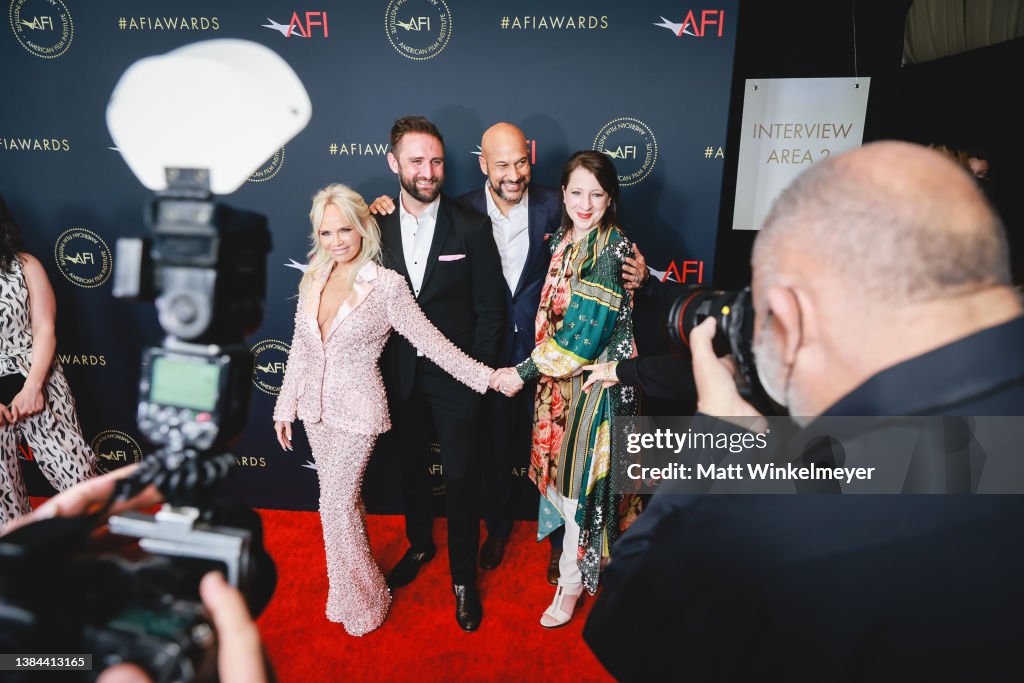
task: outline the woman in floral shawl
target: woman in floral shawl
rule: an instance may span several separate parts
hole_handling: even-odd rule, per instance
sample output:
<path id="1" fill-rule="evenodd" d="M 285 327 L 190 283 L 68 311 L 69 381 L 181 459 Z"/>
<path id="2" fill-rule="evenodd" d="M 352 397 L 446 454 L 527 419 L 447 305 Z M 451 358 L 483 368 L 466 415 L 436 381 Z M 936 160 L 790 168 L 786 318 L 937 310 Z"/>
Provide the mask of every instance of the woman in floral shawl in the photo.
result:
<path id="1" fill-rule="evenodd" d="M 631 516 L 630 502 L 612 494 L 609 478 L 612 469 L 611 416 L 636 415 L 636 396 L 632 387 L 617 385 L 606 388 L 599 381 L 584 392 L 582 366 L 598 362 L 617 361 L 635 356 L 632 321 L 632 295 L 622 287 L 620 272 L 625 258 L 632 255 L 632 245 L 615 222 L 620 189 L 616 170 L 607 156 L 594 150 L 574 153 L 563 169 L 561 180 L 564 201 L 562 226 L 551 241 L 552 256 L 536 320 L 536 349 L 514 369 L 523 382 L 538 378 L 531 455 L 530 477 L 544 497 L 540 505 L 555 509 L 566 524 L 556 595 L 540 621 L 548 629 L 567 623 L 584 588 L 595 593 L 602 560 Z"/>

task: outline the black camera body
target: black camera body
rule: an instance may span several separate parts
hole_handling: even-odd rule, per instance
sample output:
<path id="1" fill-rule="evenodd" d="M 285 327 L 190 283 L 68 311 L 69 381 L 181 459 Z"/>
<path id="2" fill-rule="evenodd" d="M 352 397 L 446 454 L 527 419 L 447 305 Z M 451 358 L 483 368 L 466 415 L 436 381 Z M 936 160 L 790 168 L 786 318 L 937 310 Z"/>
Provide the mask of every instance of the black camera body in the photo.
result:
<path id="1" fill-rule="evenodd" d="M 167 187 L 145 209 L 153 239 L 121 239 L 117 243 L 114 296 L 155 302 L 161 327 L 167 335 L 162 345 L 144 348 L 137 415 L 139 430 L 156 447 L 129 478 L 118 481 L 112 500 L 129 498 L 153 483 L 167 502 L 155 516 L 127 513 L 109 518 L 110 531 L 123 541 L 117 551 L 101 553 L 88 543 L 95 527 L 103 523 L 105 510 L 90 516 L 51 519 L 30 524 L 0 539 L 0 651 L 93 654 L 93 669 L 78 680 L 92 680 L 108 666 L 127 660 L 144 668 L 157 683 L 216 681 L 216 638 L 197 591 L 201 576 L 217 569 L 244 594 L 252 614 L 258 615 L 272 595 L 277 578 L 273 562 L 263 547 L 260 516 L 249 508 L 215 504 L 215 491 L 235 462 L 227 447 L 243 431 L 249 404 L 253 357 L 242 341 L 261 323 L 266 283 L 266 256 L 272 244 L 265 217 L 213 202 L 206 169 L 166 169 Z"/>
<path id="2" fill-rule="evenodd" d="M 138 545 L 126 546 L 123 538 L 116 547 L 98 551 L 88 537 L 97 519 L 88 516 L 45 520 L 17 529 L 0 540 L 0 650 L 25 653 L 54 652 L 92 655 L 92 670 L 70 674 L 72 680 L 93 681 L 103 669 L 122 662 L 132 662 L 144 668 L 156 683 L 216 680 L 216 637 L 197 592 L 200 577 L 210 570 L 221 570 L 245 595 L 251 611 L 257 615 L 270 600 L 276 580 L 274 564 L 263 548 L 258 516 L 254 511 L 236 507 L 209 508 L 205 513 L 166 506 L 154 516 L 128 513 L 110 518 L 110 531 L 121 536 L 141 538 Z M 12 681 L 34 681 L 36 672 L 8 672 Z M 109 536 L 103 539 L 105 546 L 115 539 Z"/>
<path id="3" fill-rule="evenodd" d="M 156 302 L 160 324 L 166 333 L 176 339 L 197 344 L 240 344 L 246 332 L 256 329 L 261 324 L 266 285 L 266 254 L 271 250 L 271 237 L 265 216 L 232 208 L 213 200 L 208 187 L 208 177 L 204 169 L 167 169 L 168 187 L 147 205 L 144 217 L 153 237 L 118 239 L 113 293 L 115 297 Z"/>
<path id="4" fill-rule="evenodd" d="M 244 348 L 222 348 L 217 351 L 202 348 L 198 354 L 193 346 L 168 339 L 162 347 L 150 347 L 144 350 L 142 365 L 144 371 L 140 380 L 140 396 L 137 411 L 137 424 L 142 434 L 151 442 L 179 449 L 189 448 L 201 451 L 209 451 L 222 448 L 243 430 L 249 403 L 249 386 L 251 379 L 252 355 Z"/>
<path id="5" fill-rule="evenodd" d="M 266 286 L 266 255 L 271 249 L 271 238 L 264 215 L 234 209 L 212 200 L 206 169 L 166 169 L 167 188 L 147 205 L 146 217 L 153 239 L 118 239 L 114 296 L 155 302 L 161 327 L 168 334 L 162 346 L 144 349 L 137 419 L 140 430 L 149 441 L 177 453 L 189 448 L 201 453 L 221 450 L 242 431 L 249 404 L 253 356 L 243 343 L 244 336 L 258 327 L 262 320 Z"/>
<path id="6" fill-rule="evenodd" d="M 758 377 L 753 349 L 755 314 L 750 286 L 734 292 L 693 286 L 685 288 L 670 308 L 667 324 L 669 339 L 676 351 L 689 350 L 689 338 L 691 331 L 708 317 L 714 318 L 718 324 L 713 342 L 713 349 L 718 357 L 730 355 L 736 364 L 738 374 L 737 383 L 741 396 L 764 414 L 778 414 L 785 412 L 765 392 Z"/>

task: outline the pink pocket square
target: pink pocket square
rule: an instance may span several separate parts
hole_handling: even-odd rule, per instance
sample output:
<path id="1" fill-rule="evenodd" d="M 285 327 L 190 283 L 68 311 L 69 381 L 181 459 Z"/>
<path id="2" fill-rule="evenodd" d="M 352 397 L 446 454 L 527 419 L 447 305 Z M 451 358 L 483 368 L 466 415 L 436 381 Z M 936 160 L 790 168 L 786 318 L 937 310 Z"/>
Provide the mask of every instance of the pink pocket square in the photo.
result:
<path id="1" fill-rule="evenodd" d="M 466 254 L 450 254 L 448 255 L 440 255 L 438 258 L 439 261 L 444 262 L 455 261 L 460 260 L 466 258 Z"/>

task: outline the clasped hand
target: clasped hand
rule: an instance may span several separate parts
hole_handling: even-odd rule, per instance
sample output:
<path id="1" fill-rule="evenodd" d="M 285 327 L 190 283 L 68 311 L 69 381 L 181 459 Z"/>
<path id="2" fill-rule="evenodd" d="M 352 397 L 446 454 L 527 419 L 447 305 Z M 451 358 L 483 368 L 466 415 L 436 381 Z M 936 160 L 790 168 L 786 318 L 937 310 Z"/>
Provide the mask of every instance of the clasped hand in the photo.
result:
<path id="1" fill-rule="evenodd" d="M 518 372 L 513 368 L 502 368 L 494 371 L 491 376 L 489 382 L 489 387 L 509 397 L 516 395 L 524 387 L 524 382 L 519 376 Z"/>

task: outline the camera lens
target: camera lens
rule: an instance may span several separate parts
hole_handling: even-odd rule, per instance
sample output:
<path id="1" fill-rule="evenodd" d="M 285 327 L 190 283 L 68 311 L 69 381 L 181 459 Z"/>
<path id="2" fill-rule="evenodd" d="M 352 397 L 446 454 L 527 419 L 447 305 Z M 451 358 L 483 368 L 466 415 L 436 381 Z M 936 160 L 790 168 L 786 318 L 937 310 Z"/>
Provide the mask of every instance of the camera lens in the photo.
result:
<path id="1" fill-rule="evenodd" d="M 697 287 L 692 287 L 679 296 L 670 309 L 668 320 L 668 332 L 671 343 L 678 350 L 689 350 L 689 337 L 692 330 L 710 316 L 718 320 L 718 328 L 712 343 L 717 356 L 736 355 L 736 346 L 750 346 L 752 342 L 753 320 L 753 311 L 750 303 L 749 288 L 736 292 L 723 291 Z"/>
<path id="2" fill-rule="evenodd" d="M 689 287 L 679 296 L 670 308 L 667 324 L 669 339 L 675 350 L 689 352 L 691 331 L 710 316 L 718 323 L 712 349 L 718 357 L 730 355 L 736 363 L 740 377 L 740 393 L 764 413 L 777 412 L 762 388 L 758 379 L 752 348 L 755 316 L 750 287 L 734 292 L 695 287 Z"/>

